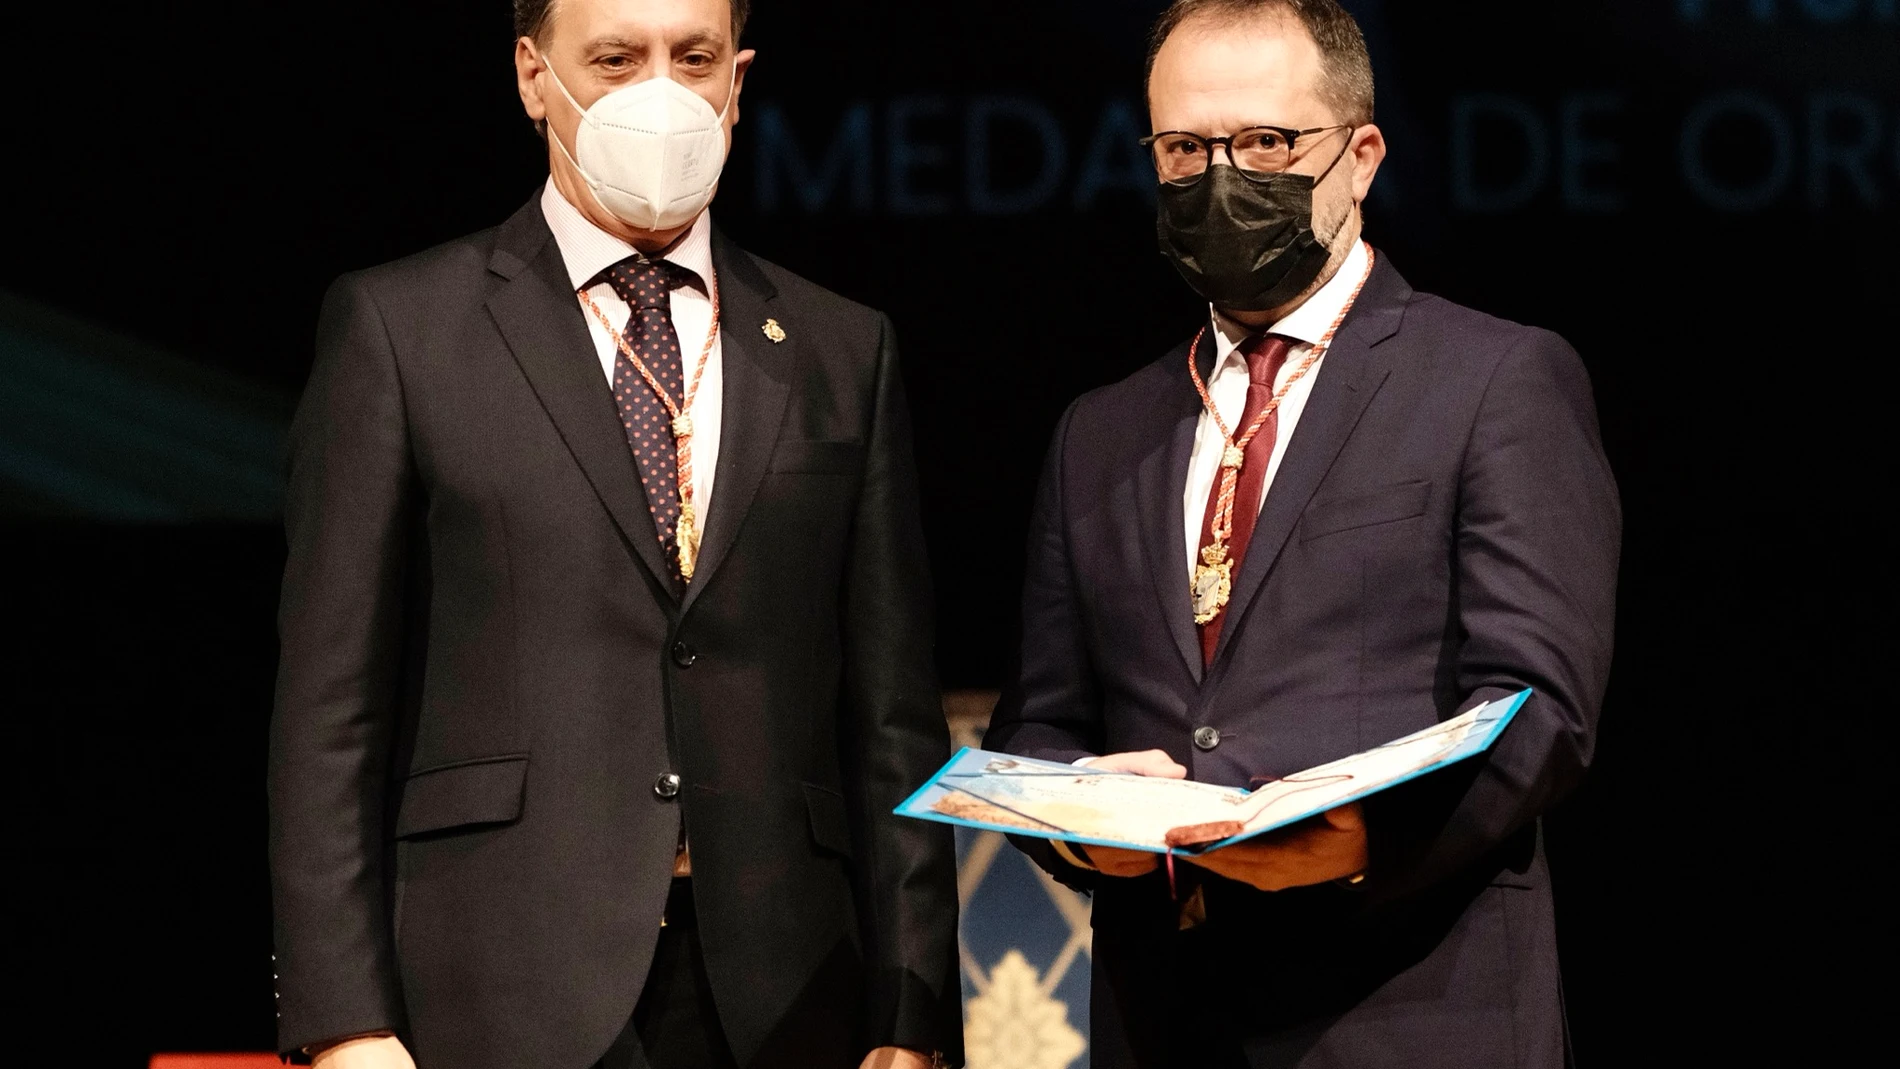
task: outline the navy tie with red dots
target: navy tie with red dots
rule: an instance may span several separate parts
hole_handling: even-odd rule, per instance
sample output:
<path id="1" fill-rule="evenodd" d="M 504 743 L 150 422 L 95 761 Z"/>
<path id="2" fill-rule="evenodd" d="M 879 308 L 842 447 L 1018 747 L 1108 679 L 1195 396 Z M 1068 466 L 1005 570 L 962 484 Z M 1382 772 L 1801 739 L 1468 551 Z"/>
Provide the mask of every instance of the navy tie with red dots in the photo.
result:
<path id="1" fill-rule="evenodd" d="M 674 583 L 683 584 L 677 549 L 677 525 L 679 517 L 678 464 L 671 414 L 623 350 L 616 354 L 613 394 Z M 694 273 L 664 260 L 647 260 L 635 255 L 613 265 L 604 272 L 605 280 L 632 309 L 625 330 L 626 342 L 681 411 L 686 410 L 683 361 L 678 335 L 670 313 L 670 291 L 694 280 Z"/>

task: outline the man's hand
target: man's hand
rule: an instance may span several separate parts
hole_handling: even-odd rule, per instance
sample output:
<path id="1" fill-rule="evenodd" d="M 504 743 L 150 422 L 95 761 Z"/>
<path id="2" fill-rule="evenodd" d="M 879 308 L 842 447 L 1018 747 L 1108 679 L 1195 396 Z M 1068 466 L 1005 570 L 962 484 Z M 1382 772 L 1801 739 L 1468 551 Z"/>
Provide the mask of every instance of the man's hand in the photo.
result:
<path id="1" fill-rule="evenodd" d="M 1081 766 L 1093 771 L 1127 772 L 1156 778 L 1185 779 L 1187 770 L 1160 749 L 1112 754 L 1089 760 Z M 1155 853 L 1102 846 L 1088 846 L 1086 850 L 1087 859 L 1103 874 L 1118 877 L 1137 877 L 1153 871 L 1160 865 L 1160 856 Z"/>
<path id="2" fill-rule="evenodd" d="M 1196 856 L 1183 855 L 1183 859 L 1222 876 L 1267 891 L 1319 884 L 1360 874 L 1368 865 L 1368 848 L 1363 810 L 1357 802 L 1328 811 L 1319 818 L 1275 833 Z"/>
<path id="3" fill-rule="evenodd" d="M 371 1036 L 348 1040 L 323 1049 L 313 1057 L 312 1069 L 415 1069 L 415 1063 L 400 1041 L 392 1036 Z"/>
<path id="4" fill-rule="evenodd" d="M 881 1047 L 873 1050 L 864 1057 L 859 1069 L 930 1069 L 933 1061 L 928 1055 L 898 1047 Z"/>

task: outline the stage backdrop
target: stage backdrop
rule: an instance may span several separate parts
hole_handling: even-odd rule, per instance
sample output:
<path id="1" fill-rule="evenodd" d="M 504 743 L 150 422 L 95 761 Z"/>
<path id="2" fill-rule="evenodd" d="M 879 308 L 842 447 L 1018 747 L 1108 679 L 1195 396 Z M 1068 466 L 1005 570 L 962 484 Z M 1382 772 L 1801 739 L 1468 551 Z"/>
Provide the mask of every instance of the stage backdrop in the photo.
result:
<path id="1" fill-rule="evenodd" d="M 1482 0 L 1454 5 L 1348 0 L 1370 36 L 1390 157 L 1369 206 L 1369 237 L 1418 288 L 1565 334 L 1590 366 L 1628 517 L 1618 656 L 1594 778 L 1547 823 L 1571 1021 L 1587 1064 L 1828 1062 L 1853 1049 L 1880 1010 L 1855 968 L 1886 905 L 1866 868 L 1882 827 L 1890 719 L 1877 699 L 1815 700 L 1863 679 L 1891 653 L 1893 454 L 1885 439 L 1900 121 L 1895 0 Z M 496 223 L 535 193 L 546 151 L 518 111 L 503 0 L 340 0 L 320 5 L 31 5 L 16 14 L 5 255 L 0 266 L 0 522 L 10 628 L 5 703 L 20 758 L 5 782 L 18 833 L 11 959 L 31 981 L 17 1057 L 130 1067 L 156 1049 L 268 1047 L 272 1028 L 261 776 L 281 538 L 275 519 L 282 421 L 303 382 L 319 295 L 333 276 Z M 1155 252 L 1141 80 L 1142 35 L 1161 0 L 758 0 L 749 43 L 759 48 L 715 218 L 746 246 L 893 316 L 904 348 L 938 589 L 941 671 L 952 688 L 995 689 L 1009 672 L 1027 505 L 1050 429 L 1066 402 L 1151 360 L 1192 331 L 1202 310 Z M 964 841 L 973 1051 L 1042 1051 L 1034 1065 L 1078 1064 L 1086 951 L 1075 906 L 990 839 Z M 1768 806 L 1769 784 L 1799 776 L 1804 805 Z M 1026 1028 L 1047 1042 L 983 1039 Z"/>

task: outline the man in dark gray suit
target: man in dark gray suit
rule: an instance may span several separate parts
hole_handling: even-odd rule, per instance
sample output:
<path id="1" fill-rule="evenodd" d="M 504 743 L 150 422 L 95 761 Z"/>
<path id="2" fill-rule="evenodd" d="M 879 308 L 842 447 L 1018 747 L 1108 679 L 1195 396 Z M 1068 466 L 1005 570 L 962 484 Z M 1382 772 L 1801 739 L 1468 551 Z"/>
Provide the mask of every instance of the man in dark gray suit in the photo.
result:
<path id="1" fill-rule="evenodd" d="M 889 320 L 750 255 L 712 227 L 708 214 L 752 52 L 738 48 L 744 0 L 517 0 L 516 76 L 525 110 L 547 135 L 551 180 L 502 226 L 338 281 L 324 305 L 314 371 L 293 427 L 281 665 L 270 760 L 280 1043 L 330 1069 L 696 1069 L 748 1065 L 905 1069 L 956 1059 L 960 1048 L 954 852 L 947 830 L 893 817 L 891 808 L 944 759 L 949 745 L 932 670 L 931 611 L 906 410 Z"/>
<path id="2" fill-rule="evenodd" d="M 1361 236 L 1361 205 L 1386 150 L 1372 117 L 1372 72 L 1358 28 L 1334 0 L 1177 0 L 1156 27 L 1148 77 L 1162 249 L 1210 305 L 1209 321 L 1187 342 L 1130 378 L 1081 397 L 1060 421 L 1042 481 L 1030 539 L 1021 670 L 994 717 L 987 745 L 1025 755 L 1244 787 L 1366 749 L 1528 686 L 1536 691 L 1490 753 L 1274 835 L 1177 863 L 1164 875 L 1150 853 L 1023 843 L 1057 877 L 1094 891 L 1094 1066 L 1555 1067 L 1567 1059 L 1550 890 L 1537 821 L 1586 771 L 1609 664 L 1621 516 L 1583 365 L 1562 339 L 1417 293 Z"/>

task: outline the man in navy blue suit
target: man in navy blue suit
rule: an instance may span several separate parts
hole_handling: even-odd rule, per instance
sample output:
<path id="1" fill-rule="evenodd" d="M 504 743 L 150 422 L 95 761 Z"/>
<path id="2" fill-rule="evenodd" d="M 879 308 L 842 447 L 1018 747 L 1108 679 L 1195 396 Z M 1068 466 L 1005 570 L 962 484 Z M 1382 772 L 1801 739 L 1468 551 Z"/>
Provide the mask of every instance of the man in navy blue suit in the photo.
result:
<path id="1" fill-rule="evenodd" d="M 1158 869 L 1155 854 L 1024 842 L 1057 878 L 1094 892 L 1093 1064 L 1111 1066 L 1548 1067 L 1568 1061 L 1549 884 L 1538 821 L 1589 766 L 1610 656 L 1621 515 L 1583 364 L 1562 338 L 1418 294 L 1362 236 L 1361 206 L 1386 151 L 1372 116 L 1372 72 L 1359 28 L 1334 0 L 1176 0 L 1155 29 L 1148 84 L 1162 249 L 1210 307 L 1195 336 L 1130 378 L 1079 398 L 1061 420 L 1044 470 L 1029 546 L 1021 670 L 999 706 L 986 744 L 992 749 L 1125 771 L 1244 786 L 1372 747 L 1529 686 L 1535 693 L 1490 753 L 1276 834 Z"/>

